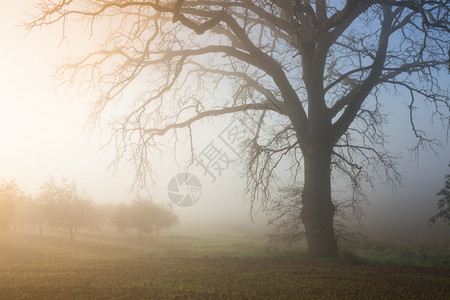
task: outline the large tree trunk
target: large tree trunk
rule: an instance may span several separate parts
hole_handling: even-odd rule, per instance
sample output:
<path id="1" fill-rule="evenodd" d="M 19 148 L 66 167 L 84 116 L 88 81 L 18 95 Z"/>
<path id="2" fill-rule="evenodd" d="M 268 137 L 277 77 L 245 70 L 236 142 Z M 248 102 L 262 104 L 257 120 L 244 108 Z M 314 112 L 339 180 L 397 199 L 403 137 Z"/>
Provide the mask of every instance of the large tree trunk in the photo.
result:
<path id="1" fill-rule="evenodd" d="M 335 209 L 331 199 L 331 151 L 321 147 L 317 147 L 304 156 L 304 171 L 305 179 L 303 193 L 302 197 L 303 205 L 301 216 L 302 221 L 305 227 L 309 255 L 316 257 L 326 257 L 331 258 L 338 255 L 338 248 L 334 232 L 333 221 Z"/>

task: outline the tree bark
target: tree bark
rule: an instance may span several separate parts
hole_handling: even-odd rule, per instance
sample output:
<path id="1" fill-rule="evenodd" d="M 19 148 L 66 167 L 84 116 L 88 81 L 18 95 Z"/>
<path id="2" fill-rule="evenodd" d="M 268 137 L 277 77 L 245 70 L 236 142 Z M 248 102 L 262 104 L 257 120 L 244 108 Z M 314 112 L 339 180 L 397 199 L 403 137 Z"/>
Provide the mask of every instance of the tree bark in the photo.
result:
<path id="1" fill-rule="evenodd" d="M 317 146 L 312 149 L 304 157 L 304 171 L 305 179 L 302 198 L 303 206 L 301 214 L 301 218 L 305 228 L 309 254 L 314 257 L 325 258 L 332 258 L 338 256 L 338 248 L 334 232 L 333 221 L 335 210 L 331 197 L 331 151 L 326 147 Z"/>

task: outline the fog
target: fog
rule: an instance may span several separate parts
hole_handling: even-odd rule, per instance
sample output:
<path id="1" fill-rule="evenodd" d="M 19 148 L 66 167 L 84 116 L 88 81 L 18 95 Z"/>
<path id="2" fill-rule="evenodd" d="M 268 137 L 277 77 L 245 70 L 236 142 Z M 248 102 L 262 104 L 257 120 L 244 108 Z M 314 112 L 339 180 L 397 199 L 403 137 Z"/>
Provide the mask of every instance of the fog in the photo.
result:
<path id="1" fill-rule="evenodd" d="M 0 35 L 3 42 L 0 59 L 0 139 L 3 145 L 0 149 L 0 178 L 9 180 L 14 179 L 23 190 L 32 195 L 37 195 L 41 184 L 51 176 L 72 180 L 98 203 L 117 203 L 134 199 L 136 191 L 130 191 L 134 178 L 134 171 L 130 165 L 123 163 L 116 170 L 107 168 L 115 157 L 114 148 L 99 149 L 107 132 L 94 131 L 84 128 L 90 109 L 88 95 L 77 99 L 57 87 L 51 76 L 54 71 L 52 66 L 62 63 L 67 55 L 85 48 L 84 44 L 62 41 L 60 28 L 49 28 L 29 33 L 19 26 L 25 17 L 24 12 L 33 10 L 29 1 L 9 2 L 2 4 Z M 441 223 L 429 226 L 428 219 L 435 213 L 438 199 L 435 195 L 444 185 L 444 175 L 450 172 L 448 165 L 450 153 L 445 131 L 440 124 L 428 124 L 429 114 L 426 107 L 418 107 L 424 110 L 422 123 L 430 135 L 443 141 L 444 147 L 438 149 L 438 156 L 431 152 L 421 151 L 418 163 L 410 156 L 406 147 L 414 146 L 415 140 L 410 128 L 405 105 L 400 99 L 396 105 L 384 107 L 390 114 L 390 123 L 385 130 L 389 136 L 387 149 L 402 156 L 398 161 L 400 171 L 404 178 L 404 184 L 393 193 L 392 187 L 379 183 L 373 189 L 367 187 L 368 202 L 363 203 L 366 215 L 362 220 L 362 230 L 367 233 L 394 238 L 426 239 L 432 237 L 439 240 L 450 240 L 448 226 Z M 222 225 L 222 230 L 242 230 L 262 234 L 267 230 L 267 217 L 257 203 L 252 214 L 250 210 L 251 204 L 242 197 L 245 185 L 240 163 L 234 163 L 214 178 L 195 164 L 189 170 L 201 181 L 201 196 L 194 205 L 186 207 L 173 207 L 180 220 L 179 225 L 206 231 L 215 230 Z M 170 152 L 160 157 L 155 156 L 155 163 L 159 168 L 153 196 L 158 203 L 170 202 L 167 191 L 169 182 L 176 174 L 184 171 L 184 164 L 176 162 Z M 219 135 L 233 121 L 225 118 L 208 125 L 202 124 L 204 133 L 196 149 L 204 149 L 212 142 L 232 159 L 237 161 L 238 155 L 224 144 Z M 335 186 L 334 189 L 345 190 L 345 186 Z"/>

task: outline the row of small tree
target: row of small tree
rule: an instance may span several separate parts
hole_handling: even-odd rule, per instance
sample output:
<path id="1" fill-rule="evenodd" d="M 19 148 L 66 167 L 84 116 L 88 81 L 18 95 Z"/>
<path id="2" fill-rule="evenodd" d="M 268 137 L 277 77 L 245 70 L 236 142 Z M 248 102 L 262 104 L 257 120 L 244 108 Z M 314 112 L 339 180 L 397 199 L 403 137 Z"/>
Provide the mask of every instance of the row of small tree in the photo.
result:
<path id="1" fill-rule="evenodd" d="M 103 228 L 114 227 L 121 232 L 133 229 L 137 230 L 140 240 L 143 233 L 155 233 L 159 235 L 160 230 L 169 228 L 177 224 L 178 219 L 170 207 L 159 205 L 148 199 L 141 199 L 128 203 L 124 202 L 119 204 L 96 204 L 88 194 L 80 190 L 76 184 L 63 179 L 61 183 L 58 183 L 52 177 L 42 184 L 39 195 L 34 197 L 25 194 L 18 186 L 15 181 L 0 181 L 0 230 L 13 226 L 15 228 L 17 223 L 37 225 L 42 236 L 44 226 L 64 229 L 69 232 L 71 241 L 73 241 L 75 232 L 80 228 L 86 227 L 101 232 Z"/>
<path id="2" fill-rule="evenodd" d="M 174 211 L 148 200 L 139 200 L 131 203 L 122 203 L 114 207 L 111 222 L 119 231 L 123 232 L 133 228 L 137 230 L 139 235 L 139 239 L 141 239 L 143 233 L 152 233 L 154 232 L 159 235 L 160 230 L 170 228 L 178 223 L 178 217 L 172 212 Z"/>

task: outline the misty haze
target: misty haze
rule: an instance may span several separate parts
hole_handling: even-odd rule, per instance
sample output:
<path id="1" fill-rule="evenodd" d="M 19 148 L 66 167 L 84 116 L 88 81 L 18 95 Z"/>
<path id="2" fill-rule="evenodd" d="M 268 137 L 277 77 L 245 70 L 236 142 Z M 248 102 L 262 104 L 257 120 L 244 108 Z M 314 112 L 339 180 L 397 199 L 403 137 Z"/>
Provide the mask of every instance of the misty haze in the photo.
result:
<path id="1" fill-rule="evenodd" d="M 0 128 L 0 299 L 420 299 L 449 299 L 450 293 L 450 153 L 448 144 L 450 124 L 450 30 L 448 1 L 325 1 L 236 0 L 216 1 L 162 0 L 158 1 L 84 0 L 64 1 L 26 0 L 4 3 L 1 13 Z"/>

